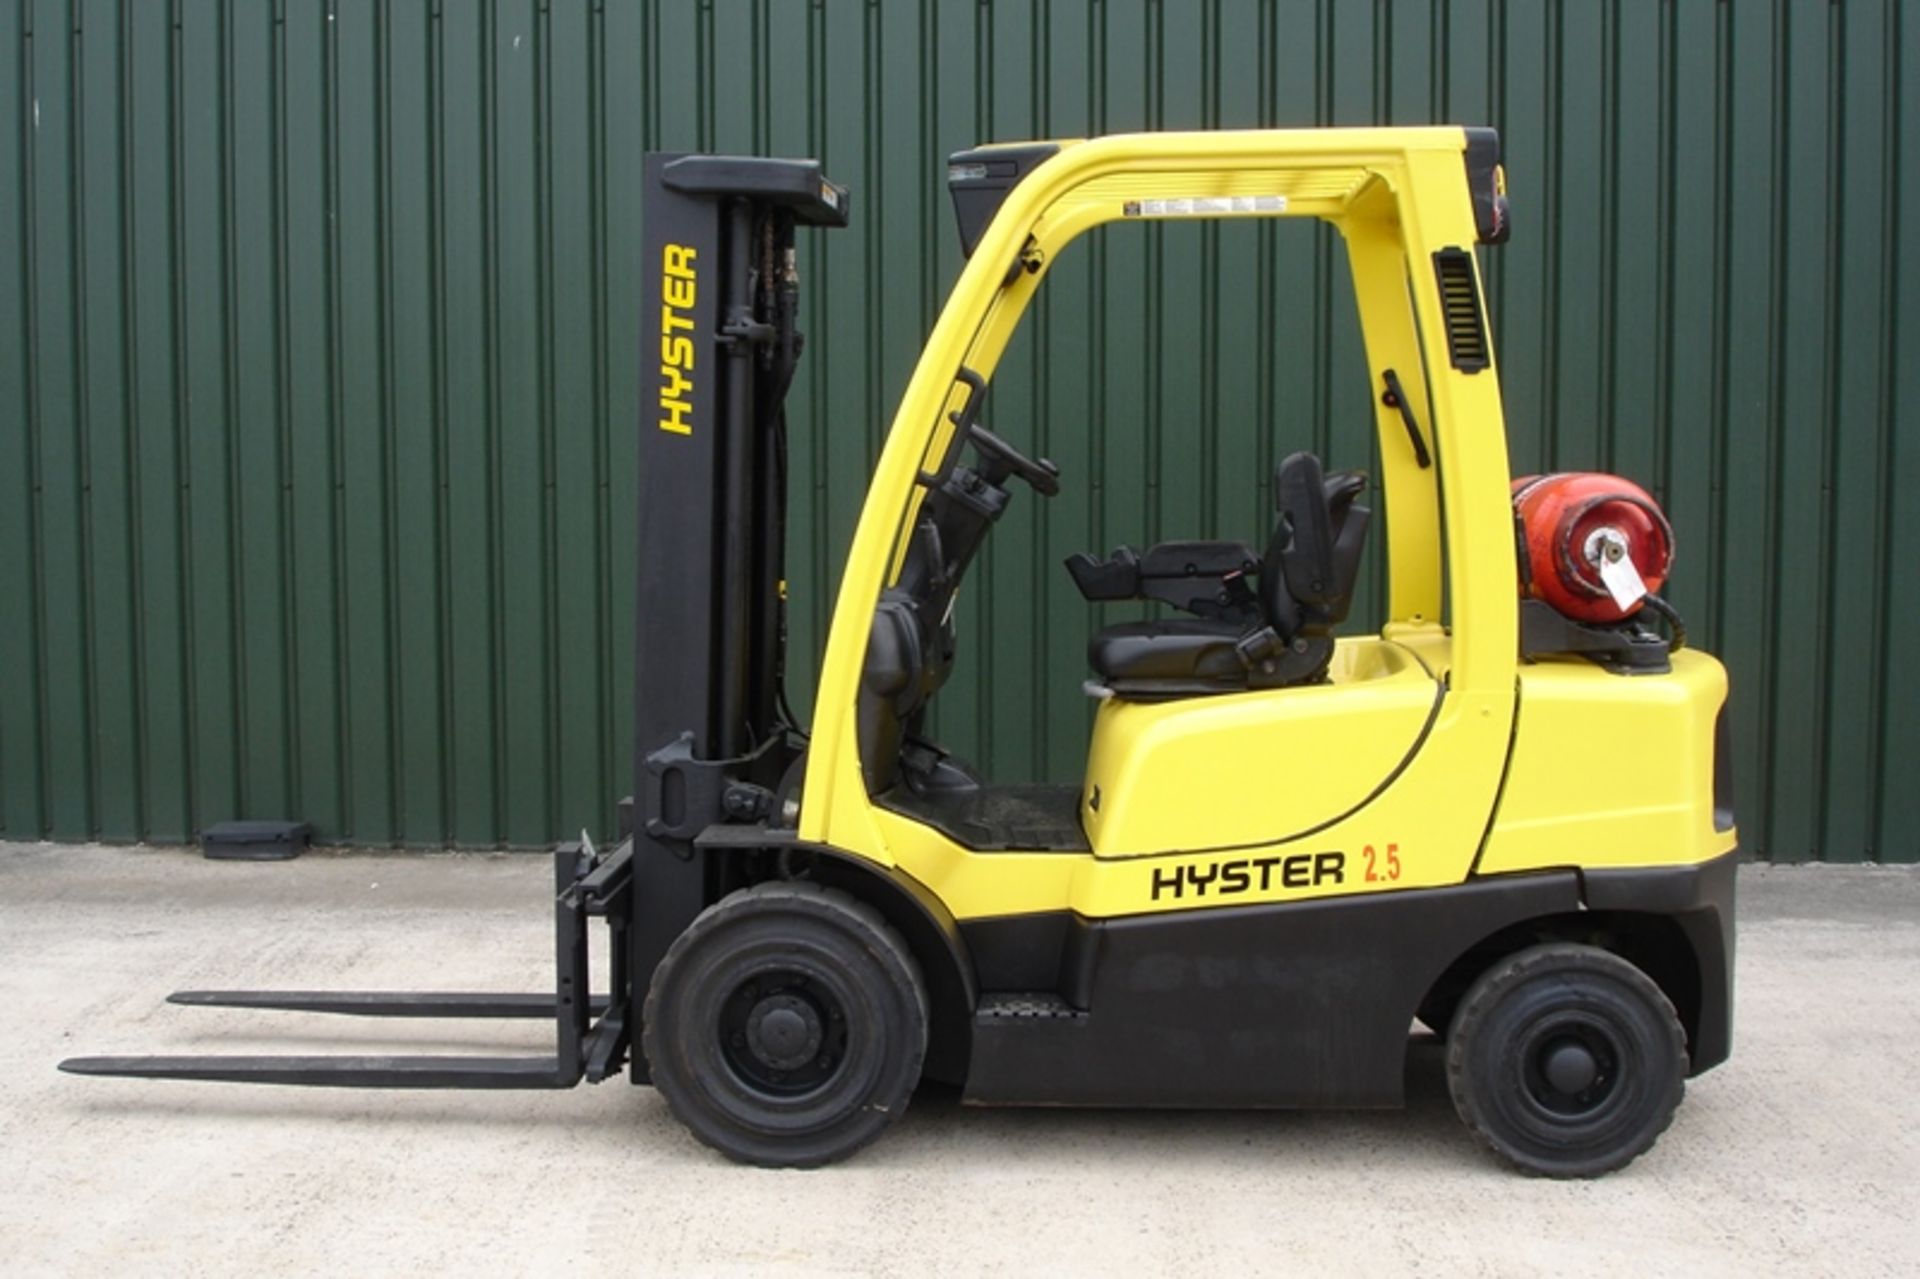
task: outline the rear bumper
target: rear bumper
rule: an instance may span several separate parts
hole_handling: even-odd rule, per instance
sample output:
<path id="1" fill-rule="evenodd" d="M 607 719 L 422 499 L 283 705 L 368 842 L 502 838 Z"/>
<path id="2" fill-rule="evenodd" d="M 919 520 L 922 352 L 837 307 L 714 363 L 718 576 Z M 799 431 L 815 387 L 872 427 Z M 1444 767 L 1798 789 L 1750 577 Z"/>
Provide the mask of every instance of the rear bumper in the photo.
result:
<path id="1" fill-rule="evenodd" d="M 1691 952 L 1697 983 L 1691 1002 L 1677 997 L 1683 1019 L 1689 1024 L 1690 1074 L 1695 1076 L 1724 1062 L 1730 1054 L 1737 875 L 1740 852 L 1736 849 L 1708 861 L 1689 866 L 1584 871 L 1585 902 L 1590 910 L 1616 910 L 1663 915 L 1678 926 Z"/>

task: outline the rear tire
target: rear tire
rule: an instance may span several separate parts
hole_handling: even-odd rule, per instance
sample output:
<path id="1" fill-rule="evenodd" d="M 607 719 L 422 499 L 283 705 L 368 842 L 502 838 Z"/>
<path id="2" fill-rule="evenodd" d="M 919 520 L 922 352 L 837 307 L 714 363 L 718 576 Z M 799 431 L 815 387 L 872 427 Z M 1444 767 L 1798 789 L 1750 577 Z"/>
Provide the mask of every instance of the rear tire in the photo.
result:
<path id="1" fill-rule="evenodd" d="M 873 908 L 841 892 L 804 881 L 775 881 L 740 890 L 707 909 L 677 938 L 655 972 L 645 1004 L 642 1046 L 655 1087 L 698 1139 L 738 1162 L 774 1167 L 814 1167 L 844 1158 L 872 1141 L 903 1112 L 919 1077 L 927 1040 L 927 995 L 917 966 L 904 942 Z"/>
<path id="2" fill-rule="evenodd" d="M 1668 998 L 1645 973 L 1615 954 L 1586 945 L 1552 944 L 1532 947 L 1498 962 L 1474 983 L 1454 1016 L 1447 1043 L 1447 1074 L 1455 1106 L 1467 1128 L 1483 1143 L 1525 1171 L 1556 1178 L 1594 1177 L 1622 1167 L 1650 1148 L 1668 1126 L 1683 1095 L 1688 1062 L 1684 1032 Z"/>

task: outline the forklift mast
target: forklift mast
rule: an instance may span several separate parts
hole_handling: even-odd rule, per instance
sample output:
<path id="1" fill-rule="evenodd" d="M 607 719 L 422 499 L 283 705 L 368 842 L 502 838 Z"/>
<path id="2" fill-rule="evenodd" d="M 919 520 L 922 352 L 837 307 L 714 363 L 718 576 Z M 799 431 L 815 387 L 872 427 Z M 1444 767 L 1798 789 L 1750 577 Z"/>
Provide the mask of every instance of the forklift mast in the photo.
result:
<path id="1" fill-rule="evenodd" d="M 630 1050 L 643 998 L 663 954 L 709 902 L 708 868 L 694 841 L 716 823 L 767 819 L 804 745 L 782 697 L 786 448 L 783 404 L 801 352 L 794 246 L 796 226 L 845 227 L 848 192 L 825 178 L 815 161 L 650 153 L 645 162 L 637 591 L 634 793 L 622 807 L 620 847 L 603 852 L 584 839 L 554 849 L 555 983 L 552 993 L 192 990 L 170 995 L 173 1004 L 408 1019 L 554 1019 L 556 1047 L 550 1056 L 152 1056 L 73 1058 L 60 1068 L 74 1074 L 368 1088 L 563 1089 L 608 1078 L 626 1064 L 635 1083 L 650 1080 L 644 1057 Z M 595 917 L 609 928 L 609 990 L 590 990 L 588 932 Z"/>
<path id="2" fill-rule="evenodd" d="M 799 753 L 781 692 L 785 635 L 786 397 L 801 353 L 794 243 L 796 226 L 845 227 L 849 218 L 847 190 L 825 178 L 817 161 L 652 153 L 645 160 L 635 648 L 633 830 L 635 927 L 630 930 L 632 989 L 642 992 L 667 946 L 708 903 L 705 869 L 692 841 L 712 823 L 766 817 L 783 775 Z"/>

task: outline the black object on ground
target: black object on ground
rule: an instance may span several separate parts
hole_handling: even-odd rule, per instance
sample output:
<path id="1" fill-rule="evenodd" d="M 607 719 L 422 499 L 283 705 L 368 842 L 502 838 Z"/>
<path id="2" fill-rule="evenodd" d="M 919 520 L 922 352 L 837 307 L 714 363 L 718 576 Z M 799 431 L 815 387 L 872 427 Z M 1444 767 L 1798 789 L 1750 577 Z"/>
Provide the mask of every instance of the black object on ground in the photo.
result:
<path id="1" fill-rule="evenodd" d="M 309 845 L 313 828 L 308 823 L 282 820 L 238 820 L 218 823 L 203 829 L 198 835 L 204 858 L 217 860 L 277 861 L 297 858 Z"/>

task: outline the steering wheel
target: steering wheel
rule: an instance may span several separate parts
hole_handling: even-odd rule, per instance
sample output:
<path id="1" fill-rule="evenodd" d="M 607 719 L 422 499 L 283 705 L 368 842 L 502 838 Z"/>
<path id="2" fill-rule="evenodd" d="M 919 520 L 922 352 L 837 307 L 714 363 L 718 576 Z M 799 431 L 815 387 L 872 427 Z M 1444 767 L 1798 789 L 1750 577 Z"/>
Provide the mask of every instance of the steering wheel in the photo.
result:
<path id="1" fill-rule="evenodd" d="M 1043 497 L 1052 497 L 1060 491 L 1060 469 L 1049 459 L 1031 459 L 1001 437 L 977 422 L 968 424 L 968 438 L 987 464 L 985 477 L 997 483 L 1009 475 L 1016 475 Z"/>

